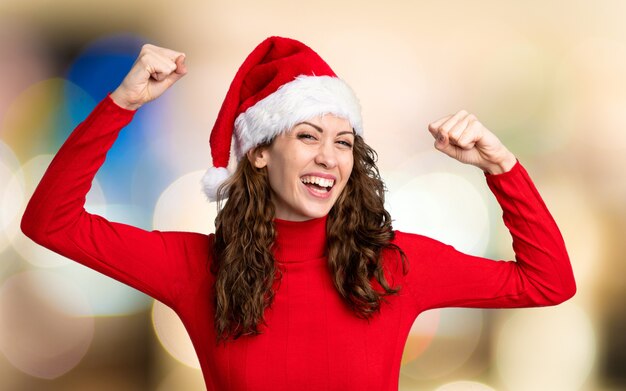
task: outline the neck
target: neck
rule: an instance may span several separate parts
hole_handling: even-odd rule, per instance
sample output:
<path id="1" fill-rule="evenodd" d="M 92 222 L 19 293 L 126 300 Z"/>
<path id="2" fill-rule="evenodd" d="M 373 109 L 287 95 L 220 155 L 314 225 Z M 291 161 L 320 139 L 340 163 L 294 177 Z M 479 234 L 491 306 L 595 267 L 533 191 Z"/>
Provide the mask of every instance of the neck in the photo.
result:
<path id="1" fill-rule="evenodd" d="M 283 263 L 300 262 L 324 257 L 326 252 L 326 228 L 327 214 L 325 216 L 304 221 L 291 221 L 279 219 L 274 219 L 274 224 L 276 231 L 276 237 L 274 249 L 274 254 L 277 260 Z"/>

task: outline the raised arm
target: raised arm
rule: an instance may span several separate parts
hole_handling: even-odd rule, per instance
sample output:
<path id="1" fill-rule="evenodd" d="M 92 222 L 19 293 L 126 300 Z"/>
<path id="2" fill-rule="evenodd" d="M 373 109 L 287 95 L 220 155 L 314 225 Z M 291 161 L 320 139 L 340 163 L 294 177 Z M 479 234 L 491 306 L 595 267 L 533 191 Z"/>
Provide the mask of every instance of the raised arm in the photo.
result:
<path id="1" fill-rule="evenodd" d="M 516 261 L 497 261 L 459 252 L 453 247 L 423 236 L 397 232 L 396 241 L 409 257 L 410 269 L 406 282 L 415 299 L 418 311 L 441 307 L 469 307 L 492 308 L 541 306 L 558 304 L 572 297 L 576 291 L 576 285 L 565 244 L 557 225 L 524 167 L 500 142 L 495 135 L 485 128 L 472 114 L 462 111 L 437 121 L 429 126 L 430 133 L 436 138 L 435 147 L 459 161 L 475 165 L 483 169 L 487 183 L 503 210 L 503 219 L 512 237 Z"/>
<path id="2" fill-rule="evenodd" d="M 146 102 L 159 96 L 166 82 L 170 85 L 185 74 L 183 58 L 145 45 L 137 61 L 120 87 L 101 101 L 84 121 L 78 125 L 57 153 L 37 187 L 27 206 L 21 222 L 21 230 L 34 241 L 49 249 L 131 286 L 171 306 L 175 297 L 183 293 L 187 286 L 188 276 L 198 272 L 200 266 L 192 261 L 197 257 L 190 256 L 189 251 L 204 251 L 208 255 L 208 239 L 206 235 L 178 232 L 146 231 L 126 224 L 111 222 L 100 216 L 88 213 L 84 208 L 85 198 L 91 186 L 93 179 L 122 128 L 132 120 L 136 109 Z M 135 89 L 123 89 L 124 84 L 135 85 Z M 146 91 L 147 95 L 138 95 L 137 91 Z M 178 73 L 172 76 L 173 67 Z"/>

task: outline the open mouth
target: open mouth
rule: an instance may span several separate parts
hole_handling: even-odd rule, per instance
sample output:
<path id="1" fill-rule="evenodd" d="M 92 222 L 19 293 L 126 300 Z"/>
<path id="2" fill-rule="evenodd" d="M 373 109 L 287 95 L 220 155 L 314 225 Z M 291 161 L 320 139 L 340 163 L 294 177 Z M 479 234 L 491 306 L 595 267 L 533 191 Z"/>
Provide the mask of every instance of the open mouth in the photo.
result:
<path id="1" fill-rule="evenodd" d="M 323 178 L 315 176 L 302 176 L 301 180 L 303 184 L 312 190 L 318 193 L 328 193 L 332 188 L 336 180 Z"/>

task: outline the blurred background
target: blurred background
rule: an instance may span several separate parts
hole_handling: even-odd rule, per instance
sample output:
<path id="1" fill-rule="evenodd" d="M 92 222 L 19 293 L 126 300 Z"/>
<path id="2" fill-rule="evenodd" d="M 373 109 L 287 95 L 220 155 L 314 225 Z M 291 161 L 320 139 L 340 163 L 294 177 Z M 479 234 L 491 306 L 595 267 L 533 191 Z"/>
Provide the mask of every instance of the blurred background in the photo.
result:
<path id="1" fill-rule="evenodd" d="M 379 152 L 379 167 L 388 187 L 387 203 L 397 229 L 429 235 L 471 254 L 513 260 L 510 237 L 501 220 L 501 212 L 478 169 L 460 164 L 434 150 L 427 124 L 463 108 L 477 115 L 525 165 L 560 227 L 569 250 L 578 286 L 576 297 L 557 307 L 495 310 L 449 308 L 420 314 L 407 340 L 399 382 L 400 390 L 458 391 L 529 390 L 626 390 L 626 295 L 625 272 L 626 190 L 626 2 L 616 0 L 586 1 L 326 1 L 157 1 L 1 0 L 0 9 L 0 390 L 204 390 L 199 366 L 182 324 L 169 308 L 132 289 L 36 245 L 22 234 L 18 225 L 26 203 L 57 150 L 93 107 L 120 83 L 145 42 L 184 52 L 189 73 L 161 98 L 141 108 L 113 146 L 88 195 L 86 209 L 107 218 L 148 229 L 212 232 L 217 205 L 206 202 L 198 181 L 211 162 L 207 140 L 224 95 L 239 65 L 251 50 L 268 35 L 281 35 L 299 39 L 316 50 L 357 93 L 363 108 L 366 141 Z"/>

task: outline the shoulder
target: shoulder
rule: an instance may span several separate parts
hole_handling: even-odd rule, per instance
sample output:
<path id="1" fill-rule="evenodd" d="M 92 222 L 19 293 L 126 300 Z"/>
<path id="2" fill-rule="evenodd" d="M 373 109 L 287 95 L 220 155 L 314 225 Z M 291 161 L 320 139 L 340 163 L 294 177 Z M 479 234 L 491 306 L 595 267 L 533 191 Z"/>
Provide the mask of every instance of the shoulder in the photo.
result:
<path id="1" fill-rule="evenodd" d="M 167 242 L 166 245 L 173 253 L 180 257 L 184 257 L 188 263 L 200 263 L 199 261 L 205 262 L 208 260 L 212 259 L 213 247 L 215 236 L 213 233 L 207 234 L 195 232 L 175 231 L 164 231 L 166 232 L 161 232 L 163 240 Z"/>
<path id="2" fill-rule="evenodd" d="M 387 268 L 393 273 L 401 273 L 404 267 L 409 267 L 409 264 L 413 263 L 432 247 L 435 241 L 428 237 L 423 235 L 394 230 L 392 239 L 389 247 L 385 248 L 382 253 Z M 406 261 L 407 264 L 403 265 Z"/>
<path id="3" fill-rule="evenodd" d="M 407 253 L 407 257 L 410 254 L 427 253 L 438 249 L 446 245 L 437 240 L 424 235 L 394 230 L 394 237 L 391 243 L 397 245 L 401 249 Z"/>
<path id="4" fill-rule="evenodd" d="M 214 240 L 215 234 L 206 234 L 197 232 L 179 231 L 160 231 L 164 238 L 166 240 L 171 243 L 175 243 L 180 246 L 182 246 L 192 251 L 202 252 L 204 250 L 208 250 L 212 245 Z"/>
<path id="5" fill-rule="evenodd" d="M 184 263 L 189 271 L 191 278 L 196 279 L 202 276 L 212 279 L 210 269 L 214 259 L 213 249 L 215 238 L 215 234 L 206 234 L 194 232 L 168 232 L 178 240 L 179 252 L 184 258 Z"/>
<path id="6" fill-rule="evenodd" d="M 416 268 L 419 269 L 432 267 L 436 265 L 441 255 L 449 251 L 453 247 L 436 239 L 424 235 L 394 230 L 394 237 L 390 244 L 397 246 L 405 257 L 403 261 L 399 252 L 392 248 L 387 248 L 383 254 L 387 262 L 391 262 L 390 266 L 396 270 L 401 270 L 401 264 L 405 262 L 409 271 Z"/>

